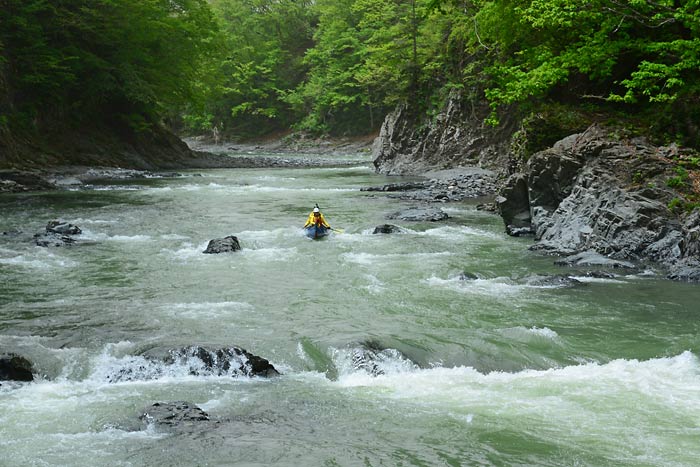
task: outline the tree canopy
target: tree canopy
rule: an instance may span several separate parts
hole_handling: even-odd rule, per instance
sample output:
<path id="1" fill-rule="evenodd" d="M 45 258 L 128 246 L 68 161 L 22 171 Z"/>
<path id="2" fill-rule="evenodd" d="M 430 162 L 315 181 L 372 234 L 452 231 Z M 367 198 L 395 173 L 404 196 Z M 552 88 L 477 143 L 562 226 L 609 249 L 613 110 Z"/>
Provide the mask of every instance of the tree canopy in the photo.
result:
<path id="1" fill-rule="evenodd" d="M 291 128 L 320 133 L 366 133 L 377 128 L 386 113 L 399 103 L 408 103 L 421 112 L 434 112 L 453 88 L 472 99 L 488 102 L 493 111 L 490 122 L 497 125 L 499 110 L 512 105 L 535 108 L 551 101 L 590 107 L 612 107 L 631 114 L 665 115 L 671 133 L 698 133 L 700 82 L 700 0 L 135 0 L 0 0 L 0 127 L 17 121 L 27 125 L 66 116 L 70 119 L 106 114 L 125 119 L 134 127 L 165 119 L 182 122 L 191 132 L 218 128 L 232 136 L 249 137 Z"/>

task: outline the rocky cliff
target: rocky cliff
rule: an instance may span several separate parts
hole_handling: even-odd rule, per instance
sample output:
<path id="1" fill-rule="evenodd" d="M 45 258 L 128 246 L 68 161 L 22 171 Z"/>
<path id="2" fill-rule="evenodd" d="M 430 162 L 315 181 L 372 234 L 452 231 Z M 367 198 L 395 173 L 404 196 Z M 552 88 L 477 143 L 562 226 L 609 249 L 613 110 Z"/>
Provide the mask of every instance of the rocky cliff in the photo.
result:
<path id="1" fill-rule="evenodd" d="M 477 166 L 502 172 L 507 165 L 511 137 L 515 130 L 515 122 L 511 119 L 505 119 L 499 127 L 489 127 L 483 123 L 489 111 L 487 107 L 467 101 L 458 92 L 453 92 L 446 101 L 442 110 L 432 118 L 422 118 L 406 105 L 399 106 L 396 110 L 387 116 L 373 147 L 374 164 L 378 172 L 389 175 L 420 174 L 429 170 L 467 166 Z"/>
<path id="2" fill-rule="evenodd" d="M 670 278 L 700 281 L 700 209 L 689 212 L 669 209 L 681 201 L 679 190 L 670 187 L 681 183 L 676 174 L 685 155 L 675 145 L 656 147 L 643 138 L 619 139 L 601 127 L 593 126 L 583 133 L 570 136 L 556 143 L 552 148 L 536 153 L 506 181 L 496 202 L 510 234 L 533 233 L 536 243 L 532 248 L 556 255 L 577 255 L 583 253 L 597 253 L 613 259 L 655 263 L 667 269 Z"/>

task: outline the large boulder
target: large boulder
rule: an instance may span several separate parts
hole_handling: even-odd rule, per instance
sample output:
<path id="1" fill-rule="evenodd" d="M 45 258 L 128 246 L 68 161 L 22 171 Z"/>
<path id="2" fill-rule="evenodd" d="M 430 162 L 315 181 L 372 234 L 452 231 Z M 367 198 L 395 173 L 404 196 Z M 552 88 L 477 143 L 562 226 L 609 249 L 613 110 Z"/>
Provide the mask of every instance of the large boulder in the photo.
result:
<path id="1" fill-rule="evenodd" d="M 26 358 L 13 354 L 8 354 L 0 356 L 0 381 L 33 381 L 32 364 Z"/>
<path id="2" fill-rule="evenodd" d="M 203 253 L 208 254 L 214 254 L 230 252 L 241 250 L 241 247 L 237 237 L 232 235 L 222 238 L 213 239 L 209 242 L 207 247 Z"/>

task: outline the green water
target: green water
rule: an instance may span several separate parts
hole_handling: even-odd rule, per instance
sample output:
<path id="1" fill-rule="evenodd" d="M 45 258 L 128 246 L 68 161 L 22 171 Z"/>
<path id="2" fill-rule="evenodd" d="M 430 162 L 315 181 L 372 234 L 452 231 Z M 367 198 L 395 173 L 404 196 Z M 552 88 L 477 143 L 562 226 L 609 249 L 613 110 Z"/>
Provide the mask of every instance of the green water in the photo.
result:
<path id="1" fill-rule="evenodd" d="M 532 276 L 582 272 L 554 267 L 551 259 L 528 251 L 531 240 L 506 237 L 499 217 L 475 210 L 478 201 L 441 205 L 452 218 L 442 223 L 400 223 L 406 233 L 372 236 L 373 227 L 386 222 L 386 215 L 410 204 L 359 188 L 400 181 L 373 174 L 366 156 L 346 157 L 357 166 L 336 168 L 215 170 L 184 173 L 180 178 L 133 180 L 99 184 L 87 190 L 0 196 L 0 230 L 22 229 L 22 236 L 0 236 L 0 353 L 11 351 L 29 357 L 41 377 L 33 384 L 0 386 L 0 465 L 267 465 L 336 466 L 530 465 L 693 466 L 700 457 L 700 287 L 663 280 L 655 272 L 587 282 L 573 289 L 533 286 Z M 174 368 L 155 378 L 109 383 L 109 375 L 143 364 L 141 354 L 153 348 L 174 348 L 189 344 L 237 345 L 270 360 L 284 375 L 272 380 L 190 375 Z M 219 423 L 178 431 L 140 425 L 138 414 L 153 402 L 180 400 L 196 403 Z M 29 238 L 58 216 L 83 228 L 84 244 L 69 248 L 39 248 Z M 300 229 L 314 203 L 319 203 L 332 226 L 345 231 L 318 242 L 305 238 Z M 368 343 L 388 351 L 378 376 L 352 365 L 352 350 Z M 210 238 L 236 234 L 244 250 L 234 254 L 202 255 Z M 461 272 L 477 274 L 477 280 L 458 280 Z"/>

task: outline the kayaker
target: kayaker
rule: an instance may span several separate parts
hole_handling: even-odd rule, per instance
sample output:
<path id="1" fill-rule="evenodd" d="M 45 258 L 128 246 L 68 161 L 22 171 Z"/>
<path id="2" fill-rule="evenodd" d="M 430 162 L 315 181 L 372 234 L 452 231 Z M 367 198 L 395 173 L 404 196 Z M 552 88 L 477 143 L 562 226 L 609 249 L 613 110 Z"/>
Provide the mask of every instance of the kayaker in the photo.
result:
<path id="1" fill-rule="evenodd" d="M 307 228 L 312 226 L 321 227 L 331 230 L 331 227 L 325 219 L 317 205 L 310 214 L 303 228 Z"/>

